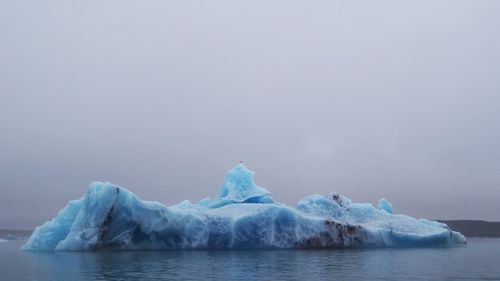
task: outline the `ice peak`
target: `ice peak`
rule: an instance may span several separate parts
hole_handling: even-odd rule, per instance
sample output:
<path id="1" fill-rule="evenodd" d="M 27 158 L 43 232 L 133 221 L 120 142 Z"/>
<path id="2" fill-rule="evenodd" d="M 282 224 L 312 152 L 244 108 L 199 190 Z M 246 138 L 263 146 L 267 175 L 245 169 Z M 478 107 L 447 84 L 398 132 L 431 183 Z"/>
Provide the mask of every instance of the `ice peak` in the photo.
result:
<path id="1" fill-rule="evenodd" d="M 260 202 L 262 198 L 269 197 L 270 192 L 266 189 L 262 187 L 255 185 L 253 177 L 255 173 L 247 168 L 241 161 L 240 163 L 231 170 L 227 174 L 223 185 L 220 190 L 219 194 L 219 198 L 229 200 L 234 203 L 243 203 Z M 266 201 L 270 201 L 267 198 Z"/>

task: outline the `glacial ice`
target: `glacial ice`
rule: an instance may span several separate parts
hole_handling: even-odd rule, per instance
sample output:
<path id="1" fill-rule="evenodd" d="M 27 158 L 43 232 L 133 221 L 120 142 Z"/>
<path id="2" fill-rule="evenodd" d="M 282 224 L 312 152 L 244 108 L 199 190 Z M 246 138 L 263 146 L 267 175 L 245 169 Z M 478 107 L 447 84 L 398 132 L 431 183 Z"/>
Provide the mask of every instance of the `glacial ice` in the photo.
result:
<path id="1" fill-rule="evenodd" d="M 255 185 L 253 179 L 254 173 L 246 168 L 243 164 L 239 164 L 227 174 L 225 181 L 215 199 L 205 198 L 194 204 L 186 200 L 176 205 L 167 207 L 157 202 L 142 201 L 130 191 L 110 183 L 93 182 L 84 197 L 70 202 L 55 218 L 37 228 L 22 249 L 32 251 L 75 250 L 202 249 L 265 249 L 316 248 L 446 246 L 466 243 L 465 236 L 448 228 L 446 224 L 393 213 L 392 203 L 382 198 L 377 209 L 368 203 L 355 203 L 336 192 L 325 196 L 316 194 L 306 197 L 299 201 L 296 208 L 275 202 L 265 188 Z"/>
<path id="2" fill-rule="evenodd" d="M 384 210 L 389 213 L 392 214 L 393 212 L 393 207 L 392 203 L 385 199 L 386 198 L 382 198 L 379 200 L 378 209 L 380 210 Z"/>

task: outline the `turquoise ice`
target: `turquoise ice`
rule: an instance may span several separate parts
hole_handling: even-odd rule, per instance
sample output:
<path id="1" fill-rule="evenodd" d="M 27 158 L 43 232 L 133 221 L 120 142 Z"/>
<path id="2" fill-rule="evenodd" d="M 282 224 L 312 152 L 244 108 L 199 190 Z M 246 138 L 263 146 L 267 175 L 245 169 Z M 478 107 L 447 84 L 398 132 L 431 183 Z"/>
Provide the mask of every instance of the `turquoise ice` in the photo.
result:
<path id="1" fill-rule="evenodd" d="M 98 250 L 102 249 L 121 250 L 214 249 L 264 249 L 319 248 L 445 246 L 465 244 L 465 236 L 448 228 L 446 224 L 393 213 L 392 203 L 382 198 L 377 209 L 369 203 L 355 203 L 343 196 L 334 192 L 325 196 L 317 194 L 309 196 L 299 201 L 296 208 L 273 201 L 268 190 L 255 184 L 253 178 L 254 173 L 240 163 L 229 172 L 218 194 L 214 199 L 206 198 L 197 203 L 187 201 L 168 207 L 157 202 L 143 201 L 128 190 L 110 183 L 93 182 L 84 197 L 70 202 L 55 218 L 37 228 L 22 249 L 31 251 L 76 250 Z"/>

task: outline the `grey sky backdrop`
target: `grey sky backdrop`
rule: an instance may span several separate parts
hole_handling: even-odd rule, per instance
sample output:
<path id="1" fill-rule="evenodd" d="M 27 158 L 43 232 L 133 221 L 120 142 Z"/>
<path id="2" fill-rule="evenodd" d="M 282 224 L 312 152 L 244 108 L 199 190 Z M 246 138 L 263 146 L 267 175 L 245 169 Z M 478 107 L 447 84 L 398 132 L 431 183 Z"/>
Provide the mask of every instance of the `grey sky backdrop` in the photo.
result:
<path id="1" fill-rule="evenodd" d="M 303 196 L 335 190 L 357 201 L 376 203 L 381 196 L 393 201 L 396 212 L 428 218 L 500 220 L 500 1 L 104 1 L 35 1 L 1 0 L 0 8 L 0 228 L 31 228 L 53 217 L 67 202 L 84 195 L 91 180 L 109 181 L 128 188 L 144 199 L 173 204 L 185 199 L 195 201 L 217 193 L 227 170 L 242 160 L 256 173 L 256 182 L 270 190 L 276 200 L 294 205 Z"/>

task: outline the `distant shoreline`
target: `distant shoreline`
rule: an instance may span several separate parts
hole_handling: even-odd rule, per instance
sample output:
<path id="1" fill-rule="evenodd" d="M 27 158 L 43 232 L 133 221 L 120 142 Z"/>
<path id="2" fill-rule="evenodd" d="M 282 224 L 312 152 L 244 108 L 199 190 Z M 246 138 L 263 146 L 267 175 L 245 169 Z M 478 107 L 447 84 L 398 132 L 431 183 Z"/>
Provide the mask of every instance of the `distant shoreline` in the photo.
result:
<path id="1" fill-rule="evenodd" d="M 500 222 L 493 222 L 478 220 L 437 220 L 437 221 L 445 223 L 452 229 L 461 233 L 467 237 L 500 237 Z"/>
<path id="2" fill-rule="evenodd" d="M 500 222 L 494 222 L 479 220 L 435 220 L 437 221 L 445 223 L 452 229 L 461 233 L 467 237 L 482 237 L 486 238 L 489 237 L 493 238 L 500 237 Z M 3 229 L 0 229 L 0 239 L 24 239 L 29 237 L 34 230 Z"/>
<path id="3" fill-rule="evenodd" d="M 29 238 L 33 230 L 26 230 L 6 229 L 0 229 L 0 239 L 7 240 L 16 240 Z"/>

